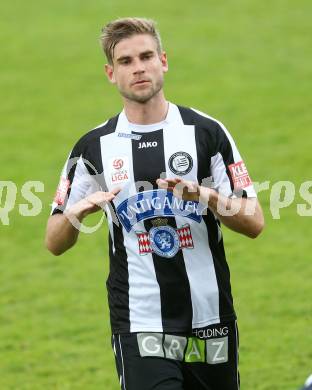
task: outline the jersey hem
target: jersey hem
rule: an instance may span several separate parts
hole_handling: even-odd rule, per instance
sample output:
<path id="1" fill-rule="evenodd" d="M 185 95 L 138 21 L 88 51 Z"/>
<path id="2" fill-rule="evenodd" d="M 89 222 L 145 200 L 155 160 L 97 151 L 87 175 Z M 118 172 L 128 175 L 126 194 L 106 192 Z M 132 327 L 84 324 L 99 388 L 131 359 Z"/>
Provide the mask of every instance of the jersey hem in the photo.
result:
<path id="1" fill-rule="evenodd" d="M 219 323 L 226 321 L 236 320 L 237 318 L 236 313 L 232 313 L 230 314 L 224 315 L 208 320 L 206 320 L 198 322 L 192 324 L 192 329 L 200 328 Z"/>
<path id="2" fill-rule="evenodd" d="M 164 330 L 163 326 L 132 326 L 130 330 L 129 327 L 125 328 L 112 329 L 112 333 L 115 334 L 133 333 L 148 332 L 167 333 L 165 334 L 172 333 L 182 333 L 189 336 L 191 330 L 202 328 L 227 321 L 233 321 L 237 319 L 236 312 L 224 315 L 217 317 L 204 321 L 197 322 L 192 324 L 192 329 L 187 329 L 184 327 L 168 327 Z"/>

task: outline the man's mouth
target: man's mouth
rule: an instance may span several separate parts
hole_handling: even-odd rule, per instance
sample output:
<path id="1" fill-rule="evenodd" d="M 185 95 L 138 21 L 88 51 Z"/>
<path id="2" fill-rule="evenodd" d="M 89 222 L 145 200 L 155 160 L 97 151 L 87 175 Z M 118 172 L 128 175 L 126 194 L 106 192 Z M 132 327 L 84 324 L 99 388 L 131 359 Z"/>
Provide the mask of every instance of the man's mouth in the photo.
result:
<path id="1" fill-rule="evenodd" d="M 150 81 L 148 80 L 141 80 L 134 82 L 133 85 L 138 85 L 142 84 L 147 83 Z"/>

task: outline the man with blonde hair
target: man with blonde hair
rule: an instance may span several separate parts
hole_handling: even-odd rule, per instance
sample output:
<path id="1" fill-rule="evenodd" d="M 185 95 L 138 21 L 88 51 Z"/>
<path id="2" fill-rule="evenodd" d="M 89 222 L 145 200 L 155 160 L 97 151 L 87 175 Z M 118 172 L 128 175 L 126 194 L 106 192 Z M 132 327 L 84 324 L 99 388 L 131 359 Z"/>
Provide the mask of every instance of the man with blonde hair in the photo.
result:
<path id="1" fill-rule="evenodd" d="M 163 88 L 164 75 L 168 70 L 167 54 L 163 51 L 160 37 L 153 21 L 142 18 L 125 18 L 112 21 L 102 29 L 101 43 L 107 58 L 105 71 L 109 81 L 117 86 L 123 101 L 123 111 L 90 131 L 76 143 L 64 167 L 46 232 L 46 246 L 55 255 L 60 255 L 76 243 L 83 219 L 89 214 L 104 209 L 108 218 L 110 271 L 107 283 L 113 346 L 121 388 L 129 390 L 187 390 L 239 390 L 237 325 L 231 292 L 229 271 L 225 256 L 220 222 L 237 232 L 253 238 L 259 235 L 263 227 L 263 215 L 245 165 L 231 136 L 222 123 L 196 110 L 176 105 L 165 100 Z"/>

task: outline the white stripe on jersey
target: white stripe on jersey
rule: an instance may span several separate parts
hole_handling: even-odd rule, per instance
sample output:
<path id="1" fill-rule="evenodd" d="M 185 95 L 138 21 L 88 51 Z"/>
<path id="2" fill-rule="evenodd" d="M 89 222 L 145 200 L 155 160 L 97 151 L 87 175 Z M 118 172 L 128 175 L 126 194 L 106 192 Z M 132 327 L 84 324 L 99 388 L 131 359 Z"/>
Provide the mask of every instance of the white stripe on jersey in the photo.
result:
<path id="1" fill-rule="evenodd" d="M 226 167 L 224 163 L 223 158 L 220 152 L 219 151 L 216 155 L 211 157 L 211 173 L 214 180 L 214 184 L 213 188 L 217 191 L 223 195 L 228 197 L 232 195 L 232 193 L 231 184 L 228 176 L 226 172 Z"/>
<path id="2" fill-rule="evenodd" d="M 138 240 L 136 234 L 133 230 L 128 233 L 123 227 L 124 243 L 127 254 L 129 281 L 129 303 L 130 325 L 130 332 L 147 331 L 163 332 L 161 309 L 160 290 L 156 275 L 152 254 L 146 254 L 142 256 L 138 255 Z M 145 231 L 144 221 L 135 225 L 135 231 Z"/>
<path id="3" fill-rule="evenodd" d="M 121 183 L 112 184 L 112 172 L 113 168 L 111 164 L 113 159 L 117 159 L 125 157 L 128 161 L 127 168 L 130 181 L 133 179 L 132 150 L 131 141 L 127 138 L 117 137 L 118 132 L 126 132 L 128 125 L 124 115 L 120 114 L 116 128 L 114 132 L 104 136 L 100 138 L 103 168 L 106 185 L 109 191 L 116 187 L 120 187 Z"/>
<path id="4" fill-rule="evenodd" d="M 194 249 L 183 249 L 183 255 L 190 286 L 193 311 L 193 316 L 192 323 L 193 327 L 200 327 L 208 325 L 219 320 L 219 291 L 212 256 L 209 245 L 207 228 L 203 219 L 199 225 L 197 222 L 188 221 L 190 224 L 194 245 Z M 178 131 L 174 131 L 173 127 L 164 128 L 164 147 L 166 166 L 166 177 L 178 177 L 170 169 L 168 162 L 169 158 L 178 150 L 188 153 L 192 158 L 193 167 L 189 173 L 183 176 L 183 179 L 197 182 L 197 172 L 198 168 L 197 155 L 195 136 L 195 126 L 180 124 Z M 178 229 L 185 224 L 185 217 L 175 216 Z"/>
<path id="5" fill-rule="evenodd" d="M 66 209 L 67 209 L 80 200 L 95 192 L 99 190 L 99 186 L 89 173 L 83 160 L 81 156 L 77 162 L 74 179 L 71 185 L 71 189 L 67 204 L 66 205 Z"/>
<path id="6" fill-rule="evenodd" d="M 184 249 L 183 254 L 187 275 L 189 280 L 191 293 L 193 312 L 192 326 L 195 328 L 207 326 L 214 323 L 220 322 L 219 311 L 219 289 L 216 276 L 213 259 L 209 244 L 207 227 L 203 219 L 200 224 L 196 222 L 191 222 L 190 224 L 194 246 L 192 249 Z M 175 216 L 178 227 L 182 227 L 185 222 L 185 218 L 179 216 Z"/>
<path id="7" fill-rule="evenodd" d="M 166 177 L 171 179 L 178 176 L 170 169 L 169 164 L 169 160 L 172 155 L 178 151 L 185 152 L 192 156 L 192 168 L 189 173 L 183 175 L 183 180 L 189 180 L 197 182 L 197 154 L 195 140 L 195 131 L 194 126 L 185 125 L 183 124 L 175 124 L 168 126 L 164 128 L 164 149 L 166 168 Z M 177 126 L 179 127 L 177 132 Z"/>

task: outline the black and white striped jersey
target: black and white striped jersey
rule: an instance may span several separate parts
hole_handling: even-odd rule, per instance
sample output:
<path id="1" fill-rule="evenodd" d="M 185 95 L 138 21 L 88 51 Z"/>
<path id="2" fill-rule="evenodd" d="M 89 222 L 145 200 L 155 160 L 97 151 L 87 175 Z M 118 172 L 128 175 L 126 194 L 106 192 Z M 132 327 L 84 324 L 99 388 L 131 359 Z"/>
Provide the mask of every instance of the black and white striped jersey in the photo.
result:
<path id="1" fill-rule="evenodd" d="M 156 180 L 160 177 L 178 177 L 204 184 L 208 183 L 227 196 L 256 196 L 246 168 L 230 134 L 220 122 L 196 110 L 179 106 L 169 103 L 168 115 L 163 122 L 147 126 L 129 123 L 124 111 L 86 134 L 75 145 L 64 167 L 52 209 L 52 214 L 60 213 L 98 188 L 107 192 L 116 187 L 123 188 L 106 210 L 109 229 L 109 246 L 110 270 L 107 283 L 111 322 L 113 333 L 154 331 L 159 332 L 184 332 L 188 334 L 194 329 L 236 318 L 232 300 L 229 269 L 226 260 L 219 221 L 211 211 L 198 202 L 186 201 L 176 198 L 169 191 L 157 189 Z"/>

